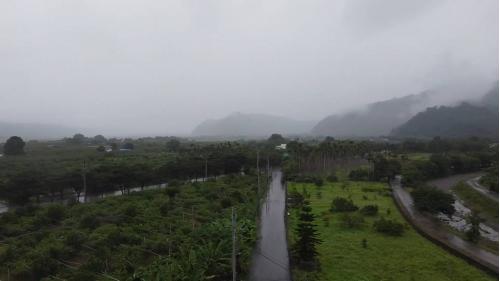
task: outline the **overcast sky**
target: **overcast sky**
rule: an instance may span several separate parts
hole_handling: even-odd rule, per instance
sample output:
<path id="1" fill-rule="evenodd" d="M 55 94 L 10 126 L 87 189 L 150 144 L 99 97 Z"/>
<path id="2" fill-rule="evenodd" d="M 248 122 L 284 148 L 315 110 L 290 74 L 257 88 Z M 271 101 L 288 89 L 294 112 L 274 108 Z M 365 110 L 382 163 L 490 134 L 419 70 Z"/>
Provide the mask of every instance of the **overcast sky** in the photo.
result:
<path id="1" fill-rule="evenodd" d="M 233 112 L 266 113 L 302 119 L 319 119 L 332 113 L 345 111 L 372 102 L 431 89 L 445 93 L 447 98 L 481 95 L 498 77 L 498 0 L 324 0 L 227 0 L 179 1 L 157 0 L 95 0 L 91 1 L 43 0 L 2 0 L 0 4 L 0 121 L 38 122 L 90 128 L 107 135 L 118 134 L 188 134 L 196 124 L 208 118 L 218 118 Z"/>

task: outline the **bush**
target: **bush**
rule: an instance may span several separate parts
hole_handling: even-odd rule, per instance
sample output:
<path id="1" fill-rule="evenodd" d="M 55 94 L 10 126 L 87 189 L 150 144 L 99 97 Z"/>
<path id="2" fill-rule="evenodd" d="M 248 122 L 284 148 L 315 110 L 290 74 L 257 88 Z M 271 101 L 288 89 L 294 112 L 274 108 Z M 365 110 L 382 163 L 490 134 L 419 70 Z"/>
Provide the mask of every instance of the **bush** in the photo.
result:
<path id="1" fill-rule="evenodd" d="M 160 206 L 159 208 L 160 212 L 163 216 L 166 216 L 169 212 L 171 208 L 171 205 L 167 202 L 163 202 Z"/>
<path id="2" fill-rule="evenodd" d="M 347 199 L 342 197 L 337 197 L 332 200 L 331 209 L 331 211 L 336 212 L 352 212 L 358 210 L 358 208 L 353 202 L 351 199 Z"/>
<path id="3" fill-rule="evenodd" d="M 312 183 L 318 186 L 320 186 L 323 184 L 323 180 L 319 177 L 310 175 L 290 175 L 288 178 L 289 181 L 292 181 L 300 183 Z"/>
<path id="4" fill-rule="evenodd" d="M 379 220 L 375 221 L 373 226 L 377 232 L 379 232 L 394 236 L 400 236 L 402 235 L 404 231 L 404 227 L 401 223 L 388 219 L 380 218 Z"/>
<path id="5" fill-rule="evenodd" d="M 232 206 L 232 203 L 231 199 L 227 198 L 223 198 L 222 200 L 221 198 L 220 204 L 222 208 L 227 208 L 231 206 Z"/>
<path id="6" fill-rule="evenodd" d="M 172 181 L 165 190 L 165 191 L 168 196 L 170 200 L 173 200 L 180 191 L 179 187 L 178 187 L 174 181 Z"/>
<path id="7" fill-rule="evenodd" d="M 329 175 L 326 179 L 328 180 L 326 181 L 333 182 L 338 182 L 338 178 L 335 174 L 331 174 L 333 175 Z"/>
<path id="8" fill-rule="evenodd" d="M 377 214 L 378 212 L 378 206 L 376 205 L 365 205 L 367 206 L 363 206 L 360 210 L 360 213 L 366 216 L 373 216 Z"/>
<path id="9" fill-rule="evenodd" d="M 359 168 L 359 169 L 352 170 L 349 174 L 349 179 L 355 181 L 369 181 L 370 179 L 370 173 L 368 169 Z"/>
<path id="10" fill-rule="evenodd" d="M 433 187 L 422 187 L 415 190 L 411 192 L 414 202 L 416 208 L 421 211 L 425 211 L 435 214 L 433 213 L 441 212 L 448 215 L 452 215 L 455 211 L 455 209 L 453 205 L 455 201 L 453 195 L 437 189 Z"/>
<path id="11" fill-rule="evenodd" d="M 56 223 L 63 219 L 65 215 L 65 207 L 59 204 L 54 204 L 52 205 L 51 205 L 47 208 L 46 213 L 47 218 L 53 223 Z"/>
<path id="12" fill-rule="evenodd" d="M 64 244 L 76 250 L 80 249 L 82 245 L 86 238 L 84 234 L 79 232 L 74 231 L 67 233 Z"/>
<path id="13" fill-rule="evenodd" d="M 138 214 L 138 210 L 137 209 L 134 205 L 130 205 L 125 208 L 123 212 L 124 214 L 125 215 L 129 217 L 134 217 Z"/>
<path id="14" fill-rule="evenodd" d="M 289 193 L 288 200 L 288 204 L 289 204 L 291 208 L 300 208 L 305 200 L 304 195 L 295 190 L 293 190 Z"/>
<path id="15" fill-rule="evenodd" d="M 88 214 L 84 215 L 80 221 L 80 226 L 83 228 L 94 229 L 99 226 L 99 221 L 97 216 L 98 215 L 90 213 L 92 214 Z"/>
<path id="16" fill-rule="evenodd" d="M 323 179 L 319 178 L 314 178 L 314 180 L 313 180 L 315 185 L 319 187 L 323 185 Z"/>
<path id="17" fill-rule="evenodd" d="M 362 225 L 364 222 L 364 218 L 359 214 L 354 214 L 344 213 L 340 218 L 340 220 L 343 226 L 349 228 L 356 228 L 362 226 Z"/>

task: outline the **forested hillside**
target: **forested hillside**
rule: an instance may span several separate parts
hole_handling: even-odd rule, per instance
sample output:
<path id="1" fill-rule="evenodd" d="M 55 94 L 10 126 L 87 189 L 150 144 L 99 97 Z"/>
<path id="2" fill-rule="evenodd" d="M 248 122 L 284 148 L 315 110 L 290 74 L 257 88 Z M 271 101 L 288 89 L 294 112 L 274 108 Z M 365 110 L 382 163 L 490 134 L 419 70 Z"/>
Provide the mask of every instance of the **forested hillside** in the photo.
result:
<path id="1" fill-rule="evenodd" d="M 428 102 L 428 93 L 422 93 L 417 95 L 411 95 L 375 103 L 368 105 L 365 110 L 354 111 L 343 115 L 331 115 L 323 119 L 313 128 L 312 133 L 316 135 L 340 137 L 352 137 L 375 136 L 381 136 L 389 134 L 393 128 L 402 124 L 411 118 L 414 113 L 421 109 L 423 109 Z"/>
<path id="2" fill-rule="evenodd" d="M 410 137 L 432 137 L 436 136 L 457 138 L 458 137 L 468 137 L 472 136 L 498 138 L 498 84 L 492 89 L 478 102 L 473 104 L 467 103 L 463 103 L 457 106 L 449 106 L 431 107 L 413 117 L 409 121 L 392 132 L 395 136 Z"/>

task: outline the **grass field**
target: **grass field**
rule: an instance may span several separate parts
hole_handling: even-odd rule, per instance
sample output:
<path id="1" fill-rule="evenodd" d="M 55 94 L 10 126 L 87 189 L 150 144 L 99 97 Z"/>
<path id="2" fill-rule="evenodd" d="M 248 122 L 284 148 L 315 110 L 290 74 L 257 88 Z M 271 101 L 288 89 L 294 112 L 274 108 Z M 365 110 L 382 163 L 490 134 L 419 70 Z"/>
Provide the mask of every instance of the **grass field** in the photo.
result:
<path id="1" fill-rule="evenodd" d="M 310 195 L 311 205 L 315 214 L 320 236 L 323 241 L 319 248 L 321 267 L 320 280 L 362 281 L 367 280 L 391 280 L 398 281 L 409 280 L 436 281 L 445 280 L 462 281 L 496 280 L 495 278 L 443 250 L 418 234 L 408 225 L 397 209 L 385 184 L 373 183 L 348 182 L 344 183 L 327 183 L 322 187 L 318 188 L 311 184 L 289 183 L 289 190 L 295 189 L 301 193 L 304 188 Z M 405 233 L 400 237 L 393 237 L 378 233 L 373 230 L 373 221 L 378 217 L 365 217 L 364 225 L 359 228 L 350 229 L 343 226 L 339 220 L 339 214 L 332 214 L 328 212 L 332 199 L 337 196 L 351 198 L 358 207 L 370 204 L 376 204 L 379 208 L 379 216 L 384 216 L 402 222 L 406 225 Z M 290 244 L 294 243 L 293 230 L 296 223 L 296 210 L 290 210 L 289 225 Z M 294 269 L 294 281 L 306 280 L 304 273 Z M 367 248 L 362 247 L 362 239 L 367 239 Z M 320 196 L 317 191 L 322 191 Z"/>
<path id="2" fill-rule="evenodd" d="M 407 156 L 409 160 L 429 160 L 431 153 L 408 153 Z"/>

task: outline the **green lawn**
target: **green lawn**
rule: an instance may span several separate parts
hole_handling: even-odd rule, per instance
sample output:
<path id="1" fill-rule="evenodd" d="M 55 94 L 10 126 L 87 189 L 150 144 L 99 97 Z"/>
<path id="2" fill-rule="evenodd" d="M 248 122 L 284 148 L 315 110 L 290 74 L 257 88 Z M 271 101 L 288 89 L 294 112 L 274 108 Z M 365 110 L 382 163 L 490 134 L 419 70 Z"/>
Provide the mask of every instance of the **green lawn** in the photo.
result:
<path id="1" fill-rule="evenodd" d="M 409 160 L 429 160 L 431 153 L 410 153 L 408 154 L 407 155 Z"/>
<path id="2" fill-rule="evenodd" d="M 373 183 L 347 182 L 346 184 L 340 183 L 329 183 L 318 189 L 313 184 L 289 183 L 289 190 L 296 188 L 300 193 L 303 188 L 309 192 L 312 209 L 317 216 L 318 229 L 323 243 L 319 248 L 321 267 L 320 280 L 362 281 L 367 280 L 420 280 L 424 281 L 443 280 L 463 281 L 496 280 L 495 278 L 443 250 L 418 234 L 408 225 L 397 209 L 385 184 Z M 339 223 L 339 214 L 332 214 L 328 212 L 332 199 L 337 196 L 344 197 L 350 197 L 358 207 L 370 204 L 376 204 L 379 208 L 379 216 L 384 216 L 405 223 L 406 227 L 405 233 L 400 237 L 393 237 L 378 233 L 373 230 L 372 225 L 376 217 L 365 217 L 365 224 L 360 229 L 347 229 Z M 296 223 L 296 210 L 290 210 L 290 243 L 293 244 L 293 230 Z M 304 274 L 294 268 L 294 276 L 296 281 L 307 280 L 300 277 Z M 368 247 L 363 249 L 362 244 L 363 239 L 367 240 Z M 320 189 L 322 196 L 317 196 Z M 329 219 L 328 225 L 324 222 Z"/>

